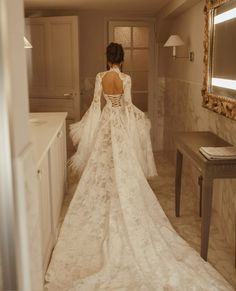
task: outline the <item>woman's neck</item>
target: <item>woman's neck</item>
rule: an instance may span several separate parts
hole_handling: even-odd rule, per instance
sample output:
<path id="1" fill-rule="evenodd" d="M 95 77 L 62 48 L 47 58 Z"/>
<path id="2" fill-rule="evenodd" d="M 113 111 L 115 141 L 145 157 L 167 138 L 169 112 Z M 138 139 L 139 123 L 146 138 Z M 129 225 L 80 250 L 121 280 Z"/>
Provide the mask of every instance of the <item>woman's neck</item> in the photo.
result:
<path id="1" fill-rule="evenodd" d="M 110 67 L 112 68 L 116 68 L 120 69 L 120 65 L 117 65 L 115 64 Z"/>
<path id="2" fill-rule="evenodd" d="M 120 66 L 118 65 L 112 65 L 111 67 L 110 65 L 110 70 L 119 70 L 120 72 Z"/>

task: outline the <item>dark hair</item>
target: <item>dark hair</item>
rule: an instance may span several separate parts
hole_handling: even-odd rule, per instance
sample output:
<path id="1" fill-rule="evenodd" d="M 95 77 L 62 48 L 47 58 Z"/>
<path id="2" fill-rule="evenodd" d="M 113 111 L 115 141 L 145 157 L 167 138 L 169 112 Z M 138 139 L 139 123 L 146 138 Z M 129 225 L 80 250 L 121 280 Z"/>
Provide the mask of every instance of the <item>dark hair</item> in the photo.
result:
<path id="1" fill-rule="evenodd" d="M 107 46 L 106 50 L 107 64 L 108 67 L 108 63 L 115 64 L 120 64 L 124 59 L 124 51 L 122 45 L 117 43 L 112 42 Z"/>

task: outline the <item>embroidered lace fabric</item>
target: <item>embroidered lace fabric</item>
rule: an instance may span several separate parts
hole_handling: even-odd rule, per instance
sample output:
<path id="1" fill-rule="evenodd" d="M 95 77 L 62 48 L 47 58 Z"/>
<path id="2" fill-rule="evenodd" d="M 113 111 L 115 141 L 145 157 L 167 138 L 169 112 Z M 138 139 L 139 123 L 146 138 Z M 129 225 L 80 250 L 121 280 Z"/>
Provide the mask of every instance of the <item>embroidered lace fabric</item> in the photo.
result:
<path id="1" fill-rule="evenodd" d="M 124 94 L 120 96 L 121 106 L 113 106 L 109 96 L 103 94 L 107 102 L 102 112 L 100 108 L 100 97 L 102 93 L 101 80 L 106 72 L 97 74 L 93 102 L 81 121 L 72 125 L 71 134 L 74 143 L 79 145 L 77 151 L 71 160 L 71 166 L 81 174 L 80 180 L 62 226 L 51 260 L 46 276 L 46 290 L 53 291 L 103 291 L 107 290 L 128 291 L 138 291 L 177 290 L 181 291 L 220 290 L 234 290 L 223 277 L 179 236 L 172 227 L 148 183 L 146 179 L 157 175 L 150 139 L 150 123 L 145 114 L 133 105 L 131 99 L 131 78 L 117 70 L 124 84 Z"/>

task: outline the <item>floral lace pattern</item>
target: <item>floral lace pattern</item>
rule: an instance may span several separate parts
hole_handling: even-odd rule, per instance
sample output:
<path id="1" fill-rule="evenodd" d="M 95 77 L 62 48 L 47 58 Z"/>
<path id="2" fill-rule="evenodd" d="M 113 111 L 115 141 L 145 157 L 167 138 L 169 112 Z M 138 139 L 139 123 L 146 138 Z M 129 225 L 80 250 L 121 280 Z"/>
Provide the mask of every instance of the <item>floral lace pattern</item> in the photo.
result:
<path id="1" fill-rule="evenodd" d="M 110 120 L 111 114 L 115 109 L 113 105 L 112 95 L 103 94 L 106 101 L 106 105 L 101 114 L 102 79 L 107 72 L 108 71 L 97 74 L 95 83 L 94 96 L 91 106 L 85 114 L 80 122 L 75 123 L 70 126 L 70 134 L 74 145 L 78 145 L 76 153 L 69 161 L 70 165 L 74 171 L 81 175 L 93 149 L 98 129 L 102 120 Z M 115 106 L 119 108 L 120 116 L 125 127 L 129 135 L 130 140 L 133 141 L 133 146 L 146 178 L 152 178 L 157 176 L 156 168 L 153 156 L 150 134 L 151 125 L 150 120 L 146 117 L 145 113 L 140 110 L 132 103 L 131 92 L 131 77 L 121 72 L 117 69 L 113 69 L 118 73 L 120 78 L 123 82 L 123 93 L 120 100 L 121 106 Z"/>
<path id="2" fill-rule="evenodd" d="M 79 155 L 78 161 L 84 162 L 83 166 L 74 164 L 74 168 L 82 172 L 81 177 L 61 229 L 57 244 L 53 252 L 52 258 L 46 276 L 46 290 L 53 291 L 138 291 L 175 290 L 179 291 L 222 290 L 233 290 L 229 284 L 178 235 L 172 227 L 145 178 L 156 174 L 149 135 L 150 124 L 145 115 L 133 105 L 128 95 L 130 78 L 126 75 L 122 74 L 124 82 L 124 105 L 119 107 L 112 107 L 106 96 L 107 104 L 101 113 L 94 103 L 81 121 L 72 128 L 72 133 L 75 142 L 79 142 L 79 147 L 84 154 L 85 150 L 81 144 L 86 137 L 89 146 L 86 157 Z M 84 136 L 87 132 L 84 128 L 91 130 L 89 138 Z M 101 82 L 102 72 L 97 79 Z M 99 120 L 97 124 L 92 124 L 95 120 Z"/>

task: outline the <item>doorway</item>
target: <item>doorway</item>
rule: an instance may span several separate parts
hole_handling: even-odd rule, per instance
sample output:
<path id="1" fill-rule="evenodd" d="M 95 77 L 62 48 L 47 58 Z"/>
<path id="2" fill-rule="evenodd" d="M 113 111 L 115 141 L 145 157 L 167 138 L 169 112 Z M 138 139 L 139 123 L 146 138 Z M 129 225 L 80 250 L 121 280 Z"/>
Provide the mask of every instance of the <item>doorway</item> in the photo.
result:
<path id="1" fill-rule="evenodd" d="M 154 93 L 153 79 L 154 73 L 154 41 L 154 23 L 147 21 L 115 21 L 111 20 L 108 24 L 108 42 L 116 42 L 122 44 L 125 54 L 125 60 L 123 68 L 123 72 L 129 74 L 132 79 L 132 98 L 134 105 L 143 111 L 150 113 L 150 106 Z"/>

